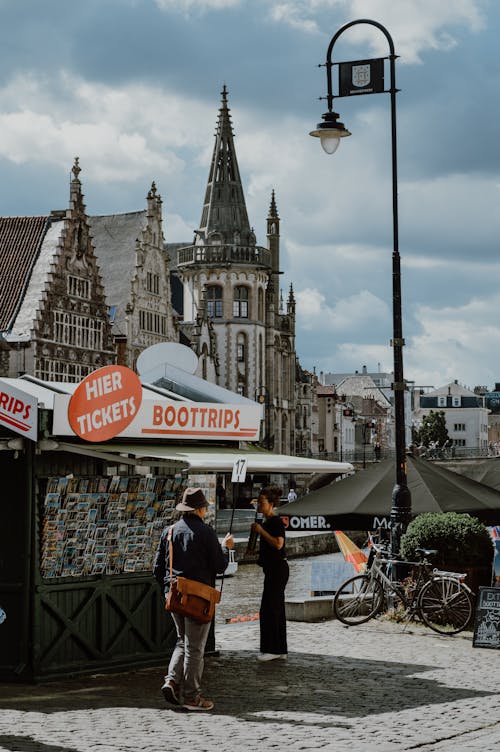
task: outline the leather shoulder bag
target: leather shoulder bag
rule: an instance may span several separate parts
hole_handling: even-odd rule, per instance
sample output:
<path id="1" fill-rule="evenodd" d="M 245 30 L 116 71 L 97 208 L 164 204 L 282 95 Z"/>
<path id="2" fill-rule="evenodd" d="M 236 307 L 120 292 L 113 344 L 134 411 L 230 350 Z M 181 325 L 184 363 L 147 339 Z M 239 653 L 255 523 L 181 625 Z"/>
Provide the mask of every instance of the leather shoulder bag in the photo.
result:
<path id="1" fill-rule="evenodd" d="M 215 612 L 215 605 L 220 602 L 221 594 L 219 590 L 200 582 L 179 576 L 175 579 L 172 574 L 173 560 L 173 546 L 172 541 L 173 525 L 169 529 L 167 539 L 169 544 L 170 586 L 165 605 L 166 610 L 191 618 L 200 623 L 208 623 L 213 619 Z"/>

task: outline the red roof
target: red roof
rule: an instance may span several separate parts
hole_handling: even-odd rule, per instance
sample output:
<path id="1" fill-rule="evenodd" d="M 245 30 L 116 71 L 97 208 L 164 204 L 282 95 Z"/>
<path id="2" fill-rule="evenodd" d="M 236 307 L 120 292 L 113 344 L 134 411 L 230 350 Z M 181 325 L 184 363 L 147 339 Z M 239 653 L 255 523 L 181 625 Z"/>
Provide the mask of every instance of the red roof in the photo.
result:
<path id="1" fill-rule="evenodd" d="M 47 217 L 42 216 L 34 217 L 0 217 L 0 331 L 7 331 L 12 325 L 39 251 L 46 229 Z"/>

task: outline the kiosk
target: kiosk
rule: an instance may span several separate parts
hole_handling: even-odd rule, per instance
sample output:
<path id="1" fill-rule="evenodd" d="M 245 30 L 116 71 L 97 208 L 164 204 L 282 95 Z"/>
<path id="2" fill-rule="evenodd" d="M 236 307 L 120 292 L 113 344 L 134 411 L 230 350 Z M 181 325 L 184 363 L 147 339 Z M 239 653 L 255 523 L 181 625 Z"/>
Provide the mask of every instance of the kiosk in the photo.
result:
<path id="1" fill-rule="evenodd" d="M 0 380 L 0 467 L 2 483 L 0 550 L 0 607 L 7 615 L 0 627 L 0 680 L 30 682 L 96 672 L 165 663 L 176 641 L 172 622 L 164 610 L 164 596 L 152 576 L 152 562 L 161 530 L 172 521 L 176 502 L 187 484 L 204 485 L 215 519 L 216 473 L 231 473 L 242 459 L 248 473 L 347 473 L 353 468 L 347 463 L 337 463 L 282 456 L 242 447 L 242 442 L 258 441 L 262 406 L 234 395 L 234 403 L 196 402 L 155 387 L 143 386 L 133 372 L 120 366 L 108 366 L 87 376 L 81 384 L 43 382 L 30 377 Z M 208 649 L 215 647 L 213 631 Z"/>

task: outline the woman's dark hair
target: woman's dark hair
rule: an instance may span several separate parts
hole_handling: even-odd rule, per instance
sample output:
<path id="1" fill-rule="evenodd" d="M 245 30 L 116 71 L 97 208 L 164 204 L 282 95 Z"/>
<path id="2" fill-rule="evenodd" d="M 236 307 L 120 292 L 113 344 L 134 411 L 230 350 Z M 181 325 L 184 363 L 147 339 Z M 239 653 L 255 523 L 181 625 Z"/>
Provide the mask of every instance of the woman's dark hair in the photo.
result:
<path id="1" fill-rule="evenodd" d="M 270 503 L 276 506 L 279 506 L 283 492 L 281 488 L 275 485 L 270 485 L 262 488 L 260 494 L 265 496 Z"/>

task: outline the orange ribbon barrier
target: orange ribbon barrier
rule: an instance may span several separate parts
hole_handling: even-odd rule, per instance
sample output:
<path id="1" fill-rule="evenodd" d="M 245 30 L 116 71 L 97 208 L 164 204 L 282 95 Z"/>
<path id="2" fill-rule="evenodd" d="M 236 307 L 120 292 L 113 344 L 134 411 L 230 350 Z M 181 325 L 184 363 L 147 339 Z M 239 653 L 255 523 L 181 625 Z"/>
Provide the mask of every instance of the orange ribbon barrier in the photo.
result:
<path id="1" fill-rule="evenodd" d="M 255 614 L 246 616 L 242 615 L 230 618 L 225 620 L 226 623 L 237 623 L 258 620 L 259 618 L 259 614 L 257 613 Z"/>

